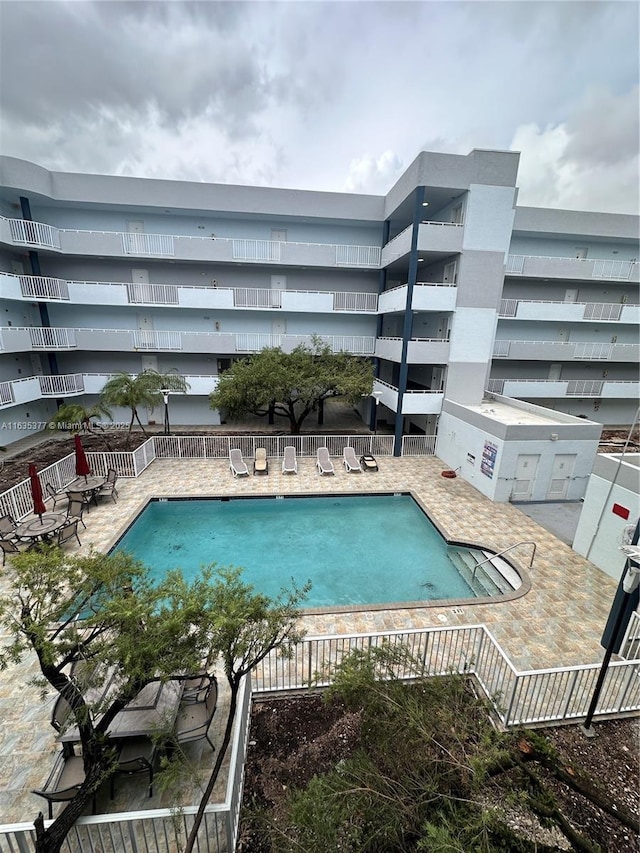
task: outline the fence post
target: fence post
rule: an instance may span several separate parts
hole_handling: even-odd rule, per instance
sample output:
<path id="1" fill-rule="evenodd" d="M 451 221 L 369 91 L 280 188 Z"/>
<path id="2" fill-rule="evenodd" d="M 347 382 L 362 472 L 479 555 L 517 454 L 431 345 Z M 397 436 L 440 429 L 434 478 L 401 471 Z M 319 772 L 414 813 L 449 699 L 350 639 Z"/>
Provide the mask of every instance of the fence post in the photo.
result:
<path id="1" fill-rule="evenodd" d="M 504 721 L 503 721 L 505 726 L 509 726 L 514 703 L 517 691 L 519 684 L 519 676 L 514 673 L 514 685 L 511 693 L 511 697 L 506 711 Z"/>
<path id="2" fill-rule="evenodd" d="M 573 677 L 569 689 L 569 693 L 565 704 L 563 712 L 562 719 L 566 719 L 568 713 L 569 707 L 572 701 L 576 683 L 578 675 L 578 670 L 574 670 Z"/>

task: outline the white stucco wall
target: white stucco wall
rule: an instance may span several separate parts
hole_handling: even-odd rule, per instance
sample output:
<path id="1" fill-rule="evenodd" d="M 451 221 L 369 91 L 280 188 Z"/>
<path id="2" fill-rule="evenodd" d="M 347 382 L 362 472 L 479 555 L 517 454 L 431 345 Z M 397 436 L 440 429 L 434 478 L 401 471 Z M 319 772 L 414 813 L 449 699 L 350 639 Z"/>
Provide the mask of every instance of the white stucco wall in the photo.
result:
<path id="1" fill-rule="evenodd" d="M 640 508 L 638 455 L 634 454 L 628 463 L 613 455 L 598 459 L 584 498 L 584 504 L 574 539 L 573 549 L 613 577 L 619 579 L 625 564 L 625 557 L 619 550 L 625 528 L 636 523 L 640 515 Z M 616 504 L 629 510 L 629 518 L 625 519 L 612 511 Z"/>

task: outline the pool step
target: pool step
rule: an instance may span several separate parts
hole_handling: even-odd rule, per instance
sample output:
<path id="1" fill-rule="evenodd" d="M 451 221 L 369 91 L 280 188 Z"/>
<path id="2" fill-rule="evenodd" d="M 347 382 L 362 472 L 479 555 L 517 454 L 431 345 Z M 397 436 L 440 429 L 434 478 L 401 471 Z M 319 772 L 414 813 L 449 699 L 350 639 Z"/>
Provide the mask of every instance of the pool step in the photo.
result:
<path id="1" fill-rule="evenodd" d="M 488 552 L 480 551 L 470 551 L 463 550 L 453 552 L 454 562 L 463 578 L 476 594 L 480 596 L 495 596 L 511 592 L 516 587 L 511 583 L 511 579 L 515 580 L 515 573 L 505 561 Z M 512 577 L 507 580 L 504 575 Z M 490 562 L 482 562 L 489 559 Z M 476 568 L 481 563 L 483 564 Z"/>

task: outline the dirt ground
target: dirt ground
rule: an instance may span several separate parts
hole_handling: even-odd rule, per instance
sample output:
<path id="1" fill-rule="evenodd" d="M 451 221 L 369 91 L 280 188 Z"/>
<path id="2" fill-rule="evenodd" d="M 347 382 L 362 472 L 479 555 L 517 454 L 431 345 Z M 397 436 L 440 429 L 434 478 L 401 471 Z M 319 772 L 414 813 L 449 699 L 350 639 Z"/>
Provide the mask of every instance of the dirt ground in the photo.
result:
<path id="1" fill-rule="evenodd" d="M 344 712 L 341 705 L 326 706 L 320 697 L 294 697 L 255 703 L 251 724 L 243 801 L 243 816 L 251 805 L 266 807 L 271 819 L 279 820 L 289 788 L 303 788 L 314 775 L 324 773 L 349 756 L 360 742 L 360 720 L 358 714 Z M 596 723 L 597 738 L 586 738 L 578 726 L 572 725 L 539 730 L 558 751 L 565 762 L 583 771 L 634 814 L 640 814 L 639 763 L 640 722 L 637 718 Z M 639 853 L 640 839 L 626 827 L 562 783 L 542 771 L 545 783 L 552 789 L 572 825 L 605 853 Z M 261 833 L 242 820 L 238 853 L 273 853 Z M 538 818 L 521 810 L 508 813 L 508 824 L 526 833 L 528 827 L 540 828 Z M 491 792 L 487 791 L 486 808 L 505 804 L 502 800 L 492 802 Z M 562 835 L 560 849 L 573 850 Z"/>

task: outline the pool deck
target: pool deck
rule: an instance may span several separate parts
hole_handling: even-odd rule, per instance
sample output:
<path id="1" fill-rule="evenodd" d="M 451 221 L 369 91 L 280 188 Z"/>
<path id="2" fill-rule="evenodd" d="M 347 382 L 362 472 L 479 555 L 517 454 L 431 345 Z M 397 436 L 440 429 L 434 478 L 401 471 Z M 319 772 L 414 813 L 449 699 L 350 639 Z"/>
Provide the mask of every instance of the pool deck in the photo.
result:
<path id="1" fill-rule="evenodd" d="M 309 636 L 476 624 L 486 625 L 518 671 L 600 662 L 603 651 L 598 643 L 616 590 L 616 582 L 514 506 L 493 503 L 460 478 L 446 479 L 439 475 L 446 466 L 435 457 L 382 458 L 378 459 L 380 469 L 377 473 L 347 474 L 340 459 L 334 459 L 335 476 L 317 474 L 314 459 L 298 459 L 298 475 L 281 475 L 279 460 L 270 460 L 270 474 L 233 479 L 226 460 L 157 460 L 136 480 L 118 480 L 118 504 L 106 498 L 84 516 L 88 530 L 79 530 L 82 547 L 75 544 L 67 550 L 74 553 L 88 553 L 89 549 L 107 550 L 151 497 L 316 494 L 391 492 L 412 492 L 447 538 L 478 544 L 499 551 L 521 541 L 534 541 L 538 547 L 532 570 L 527 569 L 531 549 L 527 546 L 510 551 L 510 560 L 527 572 L 532 586 L 524 596 L 509 601 L 459 605 L 433 604 L 421 607 L 305 615 L 301 621 Z M 42 785 L 48 776 L 57 747 L 50 721 L 52 700 L 42 703 L 38 690 L 26 684 L 38 671 L 32 657 L 13 669 L 0 673 L 0 718 L 4 721 L 0 737 L 0 824 L 32 820 L 47 804 L 29 791 Z M 119 780 L 114 802 L 101 797 L 98 811 L 121 811 L 137 808 L 163 808 L 175 804 L 171 797 L 156 790 L 152 799 L 144 796 L 144 777 Z M 211 766 L 211 751 L 205 741 L 191 746 L 203 780 Z M 219 742 L 226 713 L 224 691 L 214 719 L 212 739 Z M 197 794 L 184 791 L 180 805 L 198 802 Z M 7 572 L 0 575 L 0 594 L 7 590 Z M 227 779 L 219 779 L 219 796 Z"/>

